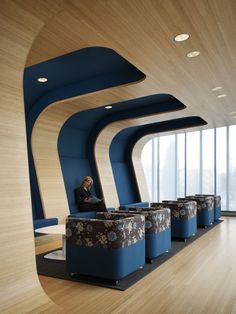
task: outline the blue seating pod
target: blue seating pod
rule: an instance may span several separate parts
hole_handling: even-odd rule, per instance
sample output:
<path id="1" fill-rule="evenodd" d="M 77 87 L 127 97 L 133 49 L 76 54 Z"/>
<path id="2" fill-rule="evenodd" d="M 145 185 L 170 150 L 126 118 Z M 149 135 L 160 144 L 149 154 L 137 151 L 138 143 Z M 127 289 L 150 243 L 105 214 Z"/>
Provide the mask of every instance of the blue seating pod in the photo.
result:
<path id="1" fill-rule="evenodd" d="M 117 281 L 135 271 L 145 264 L 145 221 L 144 216 L 138 215 L 121 218 L 111 212 L 105 213 L 97 213 L 96 219 L 92 219 L 68 217 L 66 223 L 66 267 L 68 272 L 97 277 Z"/>
<path id="2" fill-rule="evenodd" d="M 182 200 L 190 201 L 188 200 L 196 201 L 197 203 L 197 226 L 202 227 L 207 227 L 211 225 L 214 221 L 214 197 L 212 196 L 186 196 L 186 198 L 182 199 L 182 198 L 177 200 Z"/>
<path id="3" fill-rule="evenodd" d="M 134 207 L 136 208 L 129 208 L 129 213 L 137 214 L 141 214 L 145 216 L 145 231 L 146 253 L 146 259 L 150 260 L 157 257 L 166 252 L 171 248 L 171 234 L 170 223 L 171 219 L 170 214 L 170 208 L 164 208 L 161 210 L 157 210 L 153 208 L 140 208 Z"/>
<path id="4" fill-rule="evenodd" d="M 171 237 L 174 238 L 179 238 L 185 240 L 190 237 L 195 235 L 197 231 L 197 203 L 193 201 L 184 202 L 178 201 L 166 201 L 162 203 L 151 203 L 151 207 L 155 208 L 159 210 L 160 210 L 167 207 L 170 208 L 171 212 Z"/>
<path id="5" fill-rule="evenodd" d="M 195 194 L 195 196 L 204 196 L 202 197 L 209 196 L 213 196 L 214 198 L 214 220 L 216 221 L 220 219 L 221 215 L 221 197 L 220 195 L 204 194 Z"/>

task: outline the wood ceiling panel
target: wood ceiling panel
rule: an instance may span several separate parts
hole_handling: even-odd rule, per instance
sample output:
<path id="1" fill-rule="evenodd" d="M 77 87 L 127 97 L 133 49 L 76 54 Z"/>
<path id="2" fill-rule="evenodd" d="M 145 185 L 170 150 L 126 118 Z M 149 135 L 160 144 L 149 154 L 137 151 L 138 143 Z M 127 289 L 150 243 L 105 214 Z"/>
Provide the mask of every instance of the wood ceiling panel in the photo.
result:
<path id="1" fill-rule="evenodd" d="M 209 123 L 209 127 L 226 125 L 235 123 L 235 119 L 230 116 L 230 112 L 235 111 L 236 56 L 236 37 L 235 33 L 236 25 L 236 5 L 234 0 L 189 1 L 185 0 L 165 1 L 136 0 L 88 1 L 82 0 L 80 1 L 67 1 L 64 7 L 44 28 L 36 39 L 28 56 L 27 65 L 31 65 L 75 50 L 90 46 L 105 46 L 113 49 L 146 74 L 151 93 L 169 93 L 173 95 L 186 105 L 191 115 L 202 114 L 204 119 Z M 172 38 L 181 31 L 190 33 L 190 39 L 182 43 L 175 43 Z M 200 50 L 200 56 L 193 59 L 186 58 L 186 53 L 194 50 Z M 223 87 L 222 91 L 212 92 L 212 88 L 219 85 Z M 226 93 L 227 97 L 219 100 L 216 96 L 220 93 Z M 134 85 L 134 98 L 138 97 L 139 90 L 135 92 Z M 107 103 L 112 103 L 111 97 Z M 144 95 L 146 90 L 142 90 Z"/>

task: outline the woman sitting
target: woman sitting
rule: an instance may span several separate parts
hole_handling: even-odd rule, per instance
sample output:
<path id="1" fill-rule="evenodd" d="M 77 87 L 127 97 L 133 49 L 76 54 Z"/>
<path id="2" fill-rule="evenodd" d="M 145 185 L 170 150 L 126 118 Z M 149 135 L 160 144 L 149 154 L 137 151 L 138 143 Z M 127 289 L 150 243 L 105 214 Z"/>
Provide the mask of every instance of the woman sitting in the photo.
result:
<path id="1" fill-rule="evenodd" d="M 75 190 L 76 203 L 78 204 L 80 212 L 81 211 L 107 211 L 104 203 L 103 199 L 100 199 L 95 196 L 92 195 L 90 190 L 93 184 L 93 179 L 89 176 L 85 176 L 82 181 L 80 186 Z"/>

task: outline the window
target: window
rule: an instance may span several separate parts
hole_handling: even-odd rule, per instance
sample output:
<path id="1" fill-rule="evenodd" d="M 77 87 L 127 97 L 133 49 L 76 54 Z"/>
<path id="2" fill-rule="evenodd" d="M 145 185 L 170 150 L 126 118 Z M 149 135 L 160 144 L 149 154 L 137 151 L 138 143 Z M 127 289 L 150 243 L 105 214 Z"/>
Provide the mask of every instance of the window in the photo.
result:
<path id="1" fill-rule="evenodd" d="M 228 210 L 231 211 L 236 211 L 236 149 L 235 145 L 236 133 L 236 125 L 234 125 L 229 127 L 229 175 L 228 180 L 229 178 L 228 191 Z"/>
<path id="2" fill-rule="evenodd" d="M 176 182 L 175 171 L 175 135 L 170 135 L 168 136 L 164 136 L 159 138 L 159 174 L 160 172 L 159 179 L 159 189 L 160 193 L 159 198 L 161 200 L 172 199 L 172 200 L 176 198 L 175 186 Z"/>
<path id="3" fill-rule="evenodd" d="M 232 126 L 193 132 L 189 132 L 172 135 L 162 136 L 154 138 L 145 146 L 142 156 L 142 161 L 147 178 L 148 186 L 152 201 L 161 201 L 165 199 L 174 199 L 188 195 L 192 195 L 197 193 L 221 195 L 221 204 L 222 210 L 232 211 L 236 211 L 236 146 L 234 143 L 236 136 L 236 124 Z"/>
<path id="4" fill-rule="evenodd" d="M 186 194 L 189 195 L 193 195 L 197 193 L 200 193 L 200 131 L 196 131 L 198 132 L 190 132 L 186 134 Z"/>
<path id="5" fill-rule="evenodd" d="M 153 140 L 150 140 L 150 141 L 146 143 L 142 151 L 141 156 L 141 160 L 144 170 L 144 172 L 147 184 L 150 199 L 152 199 L 152 175 L 153 171 L 152 156 L 152 144 Z"/>
<path id="6" fill-rule="evenodd" d="M 226 210 L 226 197 L 227 197 L 226 193 L 227 189 L 227 175 L 226 177 L 227 171 L 227 131 L 226 127 L 221 127 L 223 128 L 217 128 L 216 131 L 216 194 L 222 195 L 221 196 L 221 202 L 222 210 Z"/>
<path id="7" fill-rule="evenodd" d="M 176 162 L 176 196 L 179 197 L 185 197 L 185 133 L 183 133 L 181 134 L 176 135 L 177 159 Z"/>
<path id="8" fill-rule="evenodd" d="M 208 129 L 210 130 L 206 130 L 202 131 L 202 152 L 201 167 L 202 165 L 201 174 L 201 180 L 202 178 L 201 185 L 201 192 L 204 194 L 214 194 L 214 185 L 215 177 L 214 179 L 215 167 L 215 154 L 214 133 L 214 129 Z"/>

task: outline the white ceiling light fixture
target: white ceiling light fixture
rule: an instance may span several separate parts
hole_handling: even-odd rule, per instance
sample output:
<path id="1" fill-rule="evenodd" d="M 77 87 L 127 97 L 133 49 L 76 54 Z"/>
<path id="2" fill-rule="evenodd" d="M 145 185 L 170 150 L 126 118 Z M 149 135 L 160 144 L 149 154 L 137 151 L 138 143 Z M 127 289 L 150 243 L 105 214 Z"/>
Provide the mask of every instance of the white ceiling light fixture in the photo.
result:
<path id="1" fill-rule="evenodd" d="M 181 33 L 183 34 L 179 34 L 174 37 L 174 41 L 178 42 L 182 42 L 187 40 L 188 38 L 189 40 L 190 35 L 186 33 Z"/>
<path id="2" fill-rule="evenodd" d="M 220 86 L 218 86 L 213 88 L 212 87 L 212 91 L 217 91 L 222 89 L 222 87 Z"/>
<path id="3" fill-rule="evenodd" d="M 223 98 L 227 96 L 226 94 L 221 94 L 216 96 L 219 98 Z"/>
<path id="4" fill-rule="evenodd" d="M 105 109 L 112 109 L 112 106 L 110 105 L 106 106 L 105 105 Z"/>
<path id="5" fill-rule="evenodd" d="M 44 83 L 48 81 L 48 78 L 44 77 L 40 77 L 36 79 L 38 80 L 37 81 L 41 83 Z"/>
<path id="6" fill-rule="evenodd" d="M 196 57 L 200 55 L 200 52 L 198 51 L 191 51 L 193 52 L 189 52 L 187 55 L 188 58 L 192 58 Z"/>

